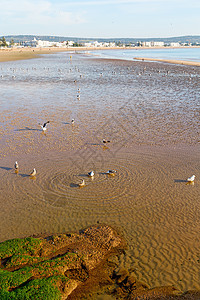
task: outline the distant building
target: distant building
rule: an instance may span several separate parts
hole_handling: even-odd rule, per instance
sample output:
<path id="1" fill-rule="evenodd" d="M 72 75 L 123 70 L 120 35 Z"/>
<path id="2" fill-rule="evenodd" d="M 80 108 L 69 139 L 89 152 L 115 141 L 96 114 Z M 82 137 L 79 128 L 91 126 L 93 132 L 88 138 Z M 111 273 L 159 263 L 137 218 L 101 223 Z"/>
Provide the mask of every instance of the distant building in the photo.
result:
<path id="1" fill-rule="evenodd" d="M 29 41 L 26 41 L 22 44 L 26 47 L 37 47 L 37 42 L 38 42 L 35 37 L 33 40 Z"/>
<path id="2" fill-rule="evenodd" d="M 67 45 L 68 47 L 72 47 L 74 45 L 74 41 L 67 41 Z"/>
<path id="3" fill-rule="evenodd" d="M 148 41 L 146 42 L 142 42 L 142 46 L 145 47 L 163 47 L 165 45 L 164 42 L 161 42 L 157 41 L 159 42 L 155 41 Z"/>
<path id="4" fill-rule="evenodd" d="M 84 48 L 85 47 L 89 47 L 87 48 L 92 47 L 92 43 L 90 42 L 87 42 L 83 43 Z"/>
<path id="5" fill-rule="evenodd" d="M 49 47 L 58 47 L 63 48 L 69 46 L 73 46 L 74 42 L 71 41 L 53 42 L 41 40 L 37 40 L 36 38 L 32 39 L 34 40 L 28 41 L 23 42 L 23 45 L 26 47 L 42 47 L 40 48 Z"/>
<path id="6" fill-rule="evenodd" d="M 164 46 L 164 42 L 154 41 L 152 43 L 152 47 L 163 47 Z"/>
<path id="7" fill-rule="evenodd" d="M 152 42 L 143 42 L 142 45 L 144 47 L 152 47 Z"/>
<path id="8" fill-rule="evenodd" d="M 105 43 L 101 42 L 95 41 L 93 42 L 87 42 L 83 43 L 83 46 L 86 47 L 90 48 L 91 46 L 91 48 L 106 47 L 115 47 L 115 43 L 111 42 L 103 42 Z"/>
<path id="9" fill-rule="evenodd" d="M 45 41 L 39 40 L 37 42 L 37 47 L 51 47 L 56 45 L 56 42 Z"/>
<path id="10" fill-rule="evenodd" d="M 174 47 L 180 47 L 180 43 L 176 42 L 173 42 L 169 44 L 171 45 L 169 46 Z"/>

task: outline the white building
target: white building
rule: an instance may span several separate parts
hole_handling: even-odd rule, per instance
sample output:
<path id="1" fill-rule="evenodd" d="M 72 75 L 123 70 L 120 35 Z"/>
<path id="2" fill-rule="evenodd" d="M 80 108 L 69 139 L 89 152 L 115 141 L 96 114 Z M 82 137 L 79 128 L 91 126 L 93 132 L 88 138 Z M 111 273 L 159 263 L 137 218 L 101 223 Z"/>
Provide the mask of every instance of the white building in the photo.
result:
<path id="1" fill-rule="evenodd" d="M 95 48 L 104 46 L 102 45 L 104 44 L 97 42 L 99 41 L 96 41 L 92 42 L 86 42 L 82 44 L 86 47 L 90 47 Z"/>
<path id="2" fill-rule="evenodd" d="M 142 45 L 144 47 L 152 47 L 152 42 L 143 42 Z"/>
<path id="3" fill-rule="evenodd" d="M 39 40 L 37 42 L 37 47 L 50 47 L 55 46 L 56 42 L 45 41 Z"/>
<path id="4" fill-rule="evenodd" d="M 142 42 L 142 46 L 145 47 L 163 47 L 164 46 L 164 42 L 161 42 L 157 41 L 159 42 L 155 41 L 148 41 L 146 42 Z"/>
<path id="5" fill-rule="evenodd" d="M 67 41 L 67 45 L 68 47 L 72 47 L 74 45 L 74 41 Z"/>
<path id="6" fill-rule="evenodd" d="M 163 42 L 156 41 L 152 42 L 152 47 L 163 47 L 164 46 L 164 42 Z"/>
<path id="7" fill-rule="evenodd" d="M 35 37 L 33 40 L 24 42 L 24 46 L 31 47 L 37 47 L 38 42 Z"/>
<path id="8" fill-rule="evenodd" d="M 169 44 L 171 45 L 169 46 L 174 47 L 180 47 L 180 43 L 176 42 L 178 43 L 173 42 Z"/>

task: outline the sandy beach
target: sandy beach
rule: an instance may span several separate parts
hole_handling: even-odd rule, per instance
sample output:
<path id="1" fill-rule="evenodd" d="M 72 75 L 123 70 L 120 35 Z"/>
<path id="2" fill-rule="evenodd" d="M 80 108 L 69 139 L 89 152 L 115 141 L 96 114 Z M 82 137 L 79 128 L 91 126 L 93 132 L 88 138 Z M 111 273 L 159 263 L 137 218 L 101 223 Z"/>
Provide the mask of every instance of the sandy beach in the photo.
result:
<path id="1" fill-rule="evenodd" d="M 1 49 L 0 52 L 0 62 L 9 61 L 21 60 L 34 58 L 42 54 L 46 54 L 58 52 L 67 51 L 66 49 L 52 48 L 13 48 L 11 49 Z"/>
<path id="2" fill-rule="evenodd" d="M 47 234 L 77 231 L 95 224 L 107 224 L 119 230 L 127 240 L 128 248 L 120 257 L 120 266 L 132 271 L 137 278 L 152 288 L 167 285 L 174 286 L 181 291 L 200 290 L 199 255 L 200 208 L 199 115 L 199 83 L 200 71 L 197 65 L 159 63 L 146 61 L 131 61 L 100 59 L 79 52 L 63 51 L 59 53 L 48 49 L 44 50 L 25 50 L 21 52 L 0 51 L 1 86 L 0 117 L 0 174 L 1 178 L 0 195 L 1 211 L 0 215 L 1 241 L 18 237 L 24 237 L 35 234 Z M 44 134 L 38 124 L 50 121 Z M 195 173 L 196 178 L 194 183 L 189 184 L 186 179 Z M 29 176 L 34 167 L 38 171 L 34 179 Z M 117 171 L 115 176 L 109 176 L 106 172 L 113 169 Z M 95 175 L 93 179 L 87 176 L 90 170 L 94 170 Z M 16 160 L 19 164 L 19 170 L 15 173 L 14 166 Z M 86 184 L 82 189 L 78 185 L 83 178 Z M 111 140 L 108 144 L 101 143 L 103 139 Z M 70 122 L 75 118 L 74 125 Z M 38 56 L 45 53 L 49 55 Z"/>
<path id="3" fill-rule="evenodd" d="M 21 60 L 35 58 L 40 55 L 43 54 L 47 54 L 61 52 L 66 52 L 71 51 L 69 52 L 75 53 L 81 51 L 97 51 L 97 53 L 101 50 L 127 50 L 133 49 L 134 50 L 141 50 L 141 49 L 145 50 L 154 49 L 152 50 L 161 49 L 166 49 L 166 47 L 158 47 L 153 48 L 145 47 L 125 47 L 127 48 L 119 47 L 111 47 L 113 48 L 105 47 L 92 48 L 86 47 L 73 47 L 65 48 L 51 47 L 49 47 L 44 48 L 24 48 L 0 49 L 0 62 L 7 61 Z M 153 61 L 169 63 L 176 64 L 187 65 L 196 66 L 200 66 L 200 62 L 188 61 L 182 60 L 162 59 L 158 59 L 143 57 L 141 58 L 137 57 L 132 59 L 135 59 L 133 60 L 149 61 Z M 169 49 L 175 49 L 175 47 L 167 47 Z M 190 47 L 180 47 L 183 48 L 192 48 Z M 191 47 L 194 48 L 200 48 L 198 47 Z"/>
<path id="4" fill-rule="evenodd" d="M 0 62 L 8 61 L 23 60 L 28 59 L 35 58 L 40 55 L 61 52 L 70 52 L 75 53 L 81 51 L 86 51 L 93 50 L 93 48 L 81 47 L 76 47 L 62 48 L 54 47 L 36 48 L 32 48 L 28 47 L 26 48 L 14 48 L 8 49 L 10 48 L 4 49 L 0 49 Z M 108 48 L 104 47 L 100 47 L 96 50 L 108 50 Z M 112 48 L 115 49 L 117 48 Z"/>

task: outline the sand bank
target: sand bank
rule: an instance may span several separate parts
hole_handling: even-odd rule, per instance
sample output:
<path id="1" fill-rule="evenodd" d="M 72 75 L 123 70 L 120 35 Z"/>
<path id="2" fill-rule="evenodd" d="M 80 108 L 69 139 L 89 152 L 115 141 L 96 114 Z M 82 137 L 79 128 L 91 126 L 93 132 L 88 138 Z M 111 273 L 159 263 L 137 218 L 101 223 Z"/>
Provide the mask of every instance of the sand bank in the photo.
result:
<path id="1" fill-rule="evenodd" d="M 189 65 L 196 66 L 200 66 L 200 62 L 188 61 L 178 60 L 162 59 L 147 58 L 141 57 L 143 58 L 139 57 L 141 58 L 137 57 L 134 57 L 134 60 L 148 61 L 152 61 L 161 62 L 174 64 Z"/>
<path id="2" fill-rule="evenodd" d="M 57 52 L 67 51 L 66 49 L 52 48 L 15 48 L 13 49 L 1 49 L 0 52 L 0 62 L 9 61 L 22 60 L 34 58 L 41 54 L 47 54 Z"/>
<path id="3" fill-rule="evenodd" d="M 113 48 L 103 47 L 99 47 L 98 49 L 85 47 L 73 47 L 65 48 L 51 47 L 47 47 L 45 48 L 20 48 L 4 49 L 0 49 L 0 62 L 8 61 L 23 60 L 28 59 L 35 58 L 42 54 L 46 54 L 60 52 L 70 52 L 89 51 L 100 50 L 119 49 L 123 49 L 118 47 Z"/>
<path id="4" fill-rule="evenodd" d="M 23 60 L 28 59 L 35 58 L 42 54 L 46 54 L 60 52 L 66 52 L 70 51 L 75 53 L 81 51 L 88 51 L 109 50 L 131 50 L 129 49 L 137 50 L 162 49 L 166 49 L 166 47 L 158 47 L 154 48 L 144 47 L 125 47 L 127 48 L 121 47 L 111 47 L 113 48 L 107 47 L 92 48 L 88 47 L 75 47 L 63 48 L 53 47 L 50 47 L 46 48 L 20 48 L 4 49 L 0 49 L 0 62 L 8 61 Z M 137 57 L 133 58 L 136 60 L 149 61 L 155 61 L 169 63 L 185 65 L 200 66 L 200 62 L 189 61 L 177 60 L 164 59 L 144 58 Z M 176 47 L 167 47 L 168 50 L 170 48 L 173 49 Z M 192 48 L 190 47 L 180 47 L 183 48 Z"/>

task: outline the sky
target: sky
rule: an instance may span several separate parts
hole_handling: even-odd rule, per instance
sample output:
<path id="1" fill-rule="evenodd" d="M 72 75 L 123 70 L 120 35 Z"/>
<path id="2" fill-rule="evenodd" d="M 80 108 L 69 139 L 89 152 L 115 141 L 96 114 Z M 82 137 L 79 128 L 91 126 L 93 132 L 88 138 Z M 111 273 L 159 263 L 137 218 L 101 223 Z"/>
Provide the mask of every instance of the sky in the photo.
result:
<path id="1" fill-rule="evenodd" d="M 200 0 L 96 0 L 68 0 L 0 0 L 1 13 L 0 16 L 0 36 L 28 34 L 33 35 L 43 35 L 90 38 L 159 38 L 189 35 L 200 35 Z"/>

